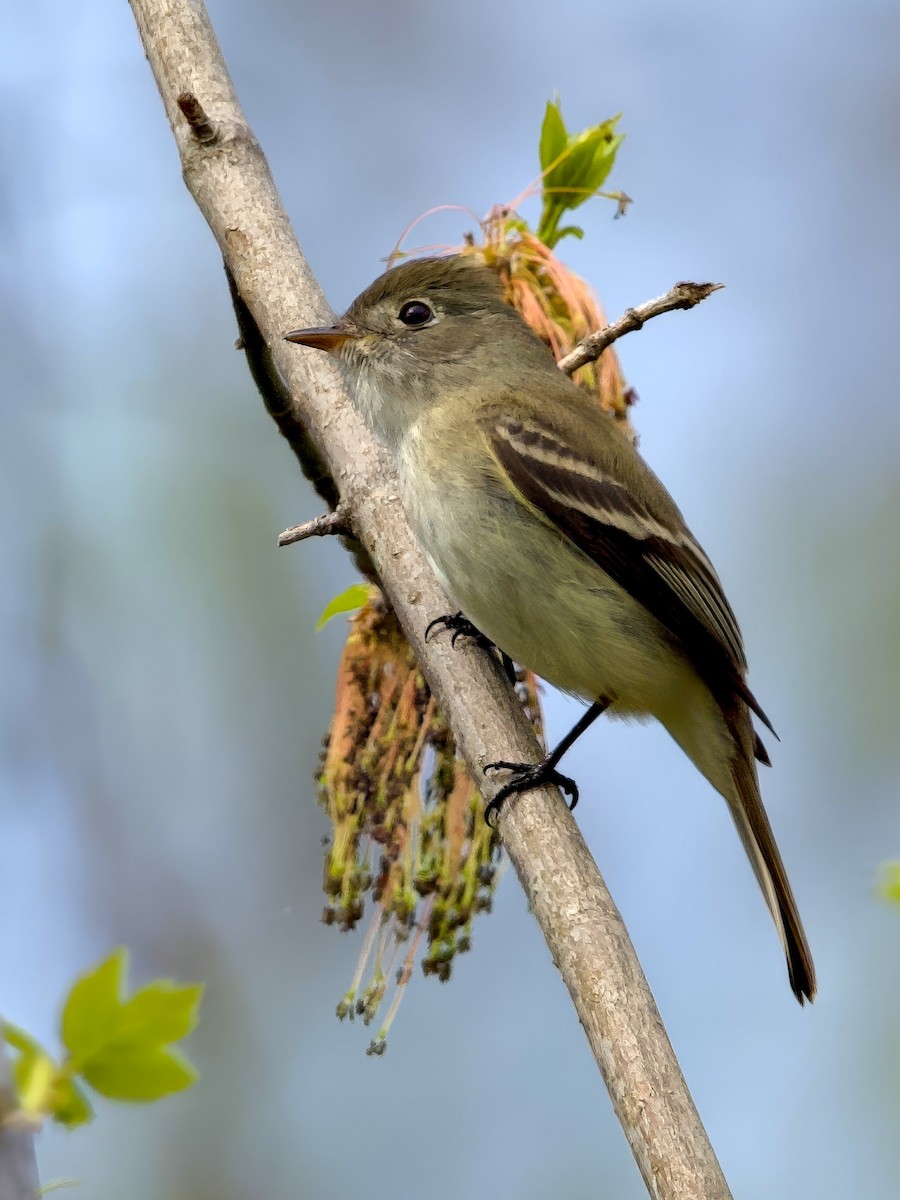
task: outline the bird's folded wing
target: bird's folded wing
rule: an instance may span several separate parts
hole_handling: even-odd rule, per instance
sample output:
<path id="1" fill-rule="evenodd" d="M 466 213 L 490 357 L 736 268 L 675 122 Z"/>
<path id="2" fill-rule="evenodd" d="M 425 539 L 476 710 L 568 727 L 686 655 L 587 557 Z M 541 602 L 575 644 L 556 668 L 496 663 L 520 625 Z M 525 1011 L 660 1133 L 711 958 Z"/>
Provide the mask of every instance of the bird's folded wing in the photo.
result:
<path id="1" fill-rule="evenodd" d="M 684 525 L 655 517 L 623 482 L 604 472 L 601 466 L 562 440 L 538 420 L 492 416 L 485 419 L 482 426 L 498 464 L 515 491 L 656 618 L 674 636 L 715 695 L 722 699 L 737 694 L 771 729 L 771 725 L 745 684 L 746 661 L 739 626 L 710 561 Z"/>

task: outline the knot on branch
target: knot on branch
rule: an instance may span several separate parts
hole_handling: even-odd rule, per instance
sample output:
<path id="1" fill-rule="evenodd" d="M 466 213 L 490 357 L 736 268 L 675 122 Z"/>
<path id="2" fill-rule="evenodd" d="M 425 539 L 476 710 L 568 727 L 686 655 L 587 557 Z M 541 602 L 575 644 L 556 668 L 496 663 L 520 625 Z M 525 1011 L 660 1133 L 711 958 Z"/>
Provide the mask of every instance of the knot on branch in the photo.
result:
<path id="1" fill-rule="evenodd" d="M 200 144 L 207 145 L 217 141 L 219 137 L 219 131 L 217 127 L 209 118 L 200 102 L 194 93 L 185 90 L 177 96 L 176 102 L 196 139 Z"/>

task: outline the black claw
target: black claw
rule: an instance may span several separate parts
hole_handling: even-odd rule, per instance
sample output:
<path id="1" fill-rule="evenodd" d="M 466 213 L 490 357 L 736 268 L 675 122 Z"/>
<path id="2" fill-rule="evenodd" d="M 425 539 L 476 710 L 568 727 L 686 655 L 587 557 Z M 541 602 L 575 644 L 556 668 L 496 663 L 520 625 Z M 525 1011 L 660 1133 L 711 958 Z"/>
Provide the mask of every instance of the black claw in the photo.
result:
<path id="1" fill-rule="evenodd" d="M 510 657 L 498 649 L 462 612 L 446 614 L 431 621 L 426 628 L 424 638 L 427 642 L 433 630 L 439 627 L 452 631 L 450 640 L 451 648 L 455 649 L 459 638 L 471 638 L 478 646 L 486 650 L 499 652 L 504 671 L 511 684 L 516 685 L 517 681 L 515 667 Z"/>
<path id="2" fill-rule="evenodd" d="M 485 648 L 494 649 L 493 644 L 460 611 L 453 614 L 446 614 L 431 621 L 426 628 L 424 637 L 427 643 L 433 629 L 440 627 L 452 631 L 451 642 L 451 647 L 455 648 L 457 640 L 461 637 L 469 637 Z"/>
<path id="3" fill-rule="evenodd" d="M 454 615 L 448 614 L 438 617 L 429 622 L 424 633 L 424 639 L 427 644 L 433 630 L 439 627 L 451 628 L 462 615 L 460 611 Z"/>
<path id="4" fill-rule="evenodd" d="M 531 764 L 500 761 L 487 764 L 483 769 L 485 774 L 498 770 L 507 770 L 514 773 L 514 777 L 502 787 L 485 808 L 485 819 L 490 826 L 494 826 L 504 803 L 509 796 L 544 785 L 557 785 L 570 799 L 569 809 L 573 810 L 578 801 L 579 793 L 577 785 L 573 779 L 560 773 L 548 758 L 538 764 Z"/>

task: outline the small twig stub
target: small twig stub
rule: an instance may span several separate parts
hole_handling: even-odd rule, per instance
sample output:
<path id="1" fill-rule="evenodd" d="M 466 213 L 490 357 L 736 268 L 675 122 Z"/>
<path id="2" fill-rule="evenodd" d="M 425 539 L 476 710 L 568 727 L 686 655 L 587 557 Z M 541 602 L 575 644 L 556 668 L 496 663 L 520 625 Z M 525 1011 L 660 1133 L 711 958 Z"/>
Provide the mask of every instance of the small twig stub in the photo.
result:
<path id="1" fill-rule="evenodd" d="M 218 140 L 218 130 L 214 123 L 210 120 L 197 97 L 192 92 L 184 91 L 177 96 L 176 103 L 187 121 L 198 142 L 202 144 L 210 144 Z"/>
<path id="2" fill-rule="evenodd" d="M 284 546 L 293 544 L 312 537 L 335 535 L 352 535 L 348 511 L 340 504 L 337 509 L 299 525 L 284 530 L 278 537 L 278 546 Z"/>

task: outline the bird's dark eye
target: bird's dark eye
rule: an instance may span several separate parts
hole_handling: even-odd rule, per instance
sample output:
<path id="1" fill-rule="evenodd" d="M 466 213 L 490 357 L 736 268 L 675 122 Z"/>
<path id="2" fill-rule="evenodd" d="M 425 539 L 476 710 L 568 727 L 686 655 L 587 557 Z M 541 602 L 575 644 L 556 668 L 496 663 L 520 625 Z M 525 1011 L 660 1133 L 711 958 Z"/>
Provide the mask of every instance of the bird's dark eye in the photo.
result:
<path id="1" fill-rule="evenodd" d="M 416 327 L 423 326 L 433 318 L 433 311 L 425 302 L 414 300 L 405 303 L 401 308 L 398 315 L 401 322 L 410 327 Z"/>

